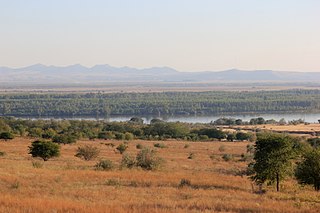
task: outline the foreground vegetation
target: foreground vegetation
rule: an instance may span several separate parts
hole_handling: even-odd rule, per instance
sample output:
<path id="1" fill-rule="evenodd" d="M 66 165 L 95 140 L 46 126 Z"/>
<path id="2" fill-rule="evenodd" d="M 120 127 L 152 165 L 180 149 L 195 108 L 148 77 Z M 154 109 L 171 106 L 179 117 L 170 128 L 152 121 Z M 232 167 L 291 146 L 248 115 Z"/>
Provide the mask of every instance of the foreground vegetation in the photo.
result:
<path id="1" fill-rule="evenodd" d="M 165 160 L 163 168 L 150 172 L 139 167 L 127 168 L 121 166 L 123 157 L 116 149 L 124 141 L 109 140 L 79 141 L 75 144 L 61 146 L 61 156 L 44 162 L 33 158 L 27 153 L 33 139 L 16 138 L 9 142 L 0 142 L 0 150 L 6 154 L 0 158 L 0 189 L 2 193 L 0 200 L 0 212 L 159 212 L 264 212 L 318 212 L 320 200 L 319 194 L 310 186 L 301 187 L 294 179 L 289 178 L 283 181 L 280 192 L 276 192 L 274 186 L 266 186 L 267 192 L 259 195 L 259 188 L 252 184 L 251 180 L 243 175 L 242 171 L 246 170 L 248 162 L 244 161 L 241 155 L 247 152 L 247 147 L 252 142 L 239 142 L 235 143 L 225 142 L 201 142 L 167 141 L 161 142 L 167 148 L 157 148 L 153 146 L 159 141 L 144 141 L 136 140 L 127 143 L 128 147 L 125 153 L 136 156 L 141 150 L 141 146 L 156 150 L 156 155 Z M 100 150 L 99 156 L 93 160 L 85 161 L 75 156 L 79 146 L 84 147 L 88 145 L 96 147 Z M 97 164 L 102 160 L 110 160 L 114 165 L 106 170 L 97 169 Z M 228 160 L 224 159 L 225 154 L 233 157 Z"/>
<path id="2" fill-rule="evenodd" d="M 320 112 L 320 90 L 282 90 L 280 91 L 254 91 L 248 92 L 244 91 L 238 92 L 217 91 L 205 92 L 174 92 L 152 93 L 115 93 L 111 94 L 95 93 L 49 94 L 31 94 L 27 93 L 17 94 L 4 94 L 0 95 L 0 115 L 5 116 L 29 116 L 33 117 L 64 116 L 70 117 L 77 116 L 94 116 L 105 117 L 111 115 L 127 115 L 131 116 L 136 115 L 150 116 L 177 115 L 187 115 L 235 113 L 257 113 L 302 112 Z"/>
<path id="3" fill-rule="evenodd" d="M 23 120 L 4 116 L 0 121 L 0 189 L 3 195 L 0 199 L 0 212 L 115 212 L 212 212 L 216 211 L 229 212 L 316 212 L 320 206 L 320 179 L 320 138 L 316 137 L 318 124 L 312 124 L 312 134 L 297 136 L 275 133 L 258 128 L 259 125 L 270 125 L 270 121 L 266 121 L 262 118 L 254 118 L 249 122 L 242 123 L 229 119 L 220 119 L 209 124 L 167 123 L 155 118 L 150 124 L 144 124 L 140 118 L 135 117 L 126 122 L 87 121 L 71 120 Z M 301 121 L 285 122 L 271 122 L 275 125 L 299 128 L 311 125 Z M 249 129 L 240 125 L 250 125 Z M 231 123 L 235 126 L 222 126 Z"/>

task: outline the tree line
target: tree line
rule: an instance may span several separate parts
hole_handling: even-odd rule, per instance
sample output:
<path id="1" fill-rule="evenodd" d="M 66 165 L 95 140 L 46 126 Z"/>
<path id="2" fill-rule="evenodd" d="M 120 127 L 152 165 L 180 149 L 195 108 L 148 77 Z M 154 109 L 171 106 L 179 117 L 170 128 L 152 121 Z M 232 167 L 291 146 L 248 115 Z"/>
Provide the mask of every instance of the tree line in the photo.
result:
<path id="1" fill-rule="evenodd" d="M 259 113 L 292 112 L 320 112 L 320 90 L 282 90 L 280 91 L 254 91 L 250 92 L 242 91 L 238 92 L 232 91 L 189 92 L 170 92 L 148 93 L 115 93 L 111 94 L 101 93 L 89 93 L 53 94 L 49 93 L 43 94 L 31 94 L 27 93 L 17 94 L 4 94 L 0 95 L 0 116 L 22 116 L 37 117 L 64 116 L 69 117 L 80 116 L 103 117 L 118 115 L 138 116 L 193 115 L 204 115 L 242 113 Z"/>
<path id="2" fill-rule="evenodd" d="M 57 143 L 66 144 L 73 143 L 80 139 L 88 139 L 92 140 L 97 139 L 103 139 L 107 140 L 111 139 L 120 140 L 131 140 L 135 139 L 150 140 L 154 140 L 177 139 L 193 141 L 207 141 L 216 139 L 221 140 L 235 141 L 254 140 L 255 136 L 255 133 L 238 131 L 229 132 L 218 128 L 214 125 L 210 124 L 195 124 L 176 122 L 168 122 L 158 119 L 153 119 L 150 124 L 145 124 L 141 118 L 135 117 L 126 122 L 110 122 L 101 120 L 97 121 L 83 120 L 33 120 L 19 119 L 12 117 L 0 117 L 0 139 L 10 140 L 17 136 L 28 137 L 42 139 L 47 139 Z"/>

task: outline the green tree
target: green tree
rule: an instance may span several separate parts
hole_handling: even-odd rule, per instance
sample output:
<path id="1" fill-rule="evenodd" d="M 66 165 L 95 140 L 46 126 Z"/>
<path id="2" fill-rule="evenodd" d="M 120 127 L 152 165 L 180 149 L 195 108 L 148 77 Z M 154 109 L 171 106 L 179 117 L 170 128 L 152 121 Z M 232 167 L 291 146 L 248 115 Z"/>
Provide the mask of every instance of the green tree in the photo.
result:
<path id="1" fill-rule="evenodd" d="M 306 152 L 303 156 L 303 161 L 299 163 L 298 164 L 296 170 L 295 175 L 297 179 L 300 184 L 311 184 L 313 185 L 315 190 L 318 191 L 320 190 L 320 148 L 319 148 Z"/>
<path id="2" fill-rule="evenodd" d="M 249 140 L 250 136 L 248 133 L 242 132 L 237 132 L 236 135 L 236 139 L 241 141 L 248 140 Z"/>
<path id="3" fill-rule="evenodd" d="M 289 175 L 292 171 L 292 160 L 295 156 L 296 153 L 294 149 L 296 145 L 295 138 L 288 135 L 272 133 L 262 133 L 257 135 L 258 137 L 255 146 L 255 150 L 254 161 L 252 167 L 255 174 L 251 177 L 256 183 L 261 184 L 266 183 L 271 184 L 276 183 L 276 187 L 277 191 L 280 191 L 280 182 Z"/>
<path id="4" fill-rule="evenodd" d="M 46 161 L 51 158 L 60 156 L 60 146 L 57 144 L 50 141 L 44 141 L 39 140 L 32 142 L 31 146 L 29 146 L 29 154 L 33 155 L 31 156 L 34 157 L 39 157 Z"/>

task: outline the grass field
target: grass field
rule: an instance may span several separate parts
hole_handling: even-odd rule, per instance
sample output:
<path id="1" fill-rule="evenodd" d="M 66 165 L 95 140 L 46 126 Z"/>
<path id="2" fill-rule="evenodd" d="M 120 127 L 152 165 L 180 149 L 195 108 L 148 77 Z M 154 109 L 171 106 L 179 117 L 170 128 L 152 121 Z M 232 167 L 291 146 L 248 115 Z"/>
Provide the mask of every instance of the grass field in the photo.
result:
<path id="1" fill-rule="evenodd" d="M 107 146 L 106 143 L 121 144 L 117 141 L 81 141 L 76 144 L 62 146 L 61 157 L 44 162 L 38 159 L 33 159 L 28 153 L 28 147 L 32 143 L 31 139 L 17 138 L 9 142 L 0 141 L 0 151 L 7 153 L 0 158 L 0 212 L 124 212 L 261 212 L 318 212 L 320 208 L 320 193 L 315 192 L 312 187 L 301 187 L 293 180 L 288 180 L 282 184 L 281 192 L 277 193 L 272 186 L 267 187 L 267 192 L 263 194 L 254 193 L 255 188 L 247 177 L 238 175 L 240 171 L 246 168 L 247 162 L 240 161 L 240 155 L 246 152 L 247 142 L 232 143 L 228 142 L 198 142 L 168 141 L 164 142 L 168 148 L 153 148 L 154 141 L 135 141 L 129 142 L 128 153 L 136 154 L 139 150 L 135 147 L 138 143 L 158 150 L 158 155 L 165 159 L 163 167 L 157 171 L 145 171 L 141 169 L 119 169 L 117 165 L 113 171 L 95 171 L 94 166 L 99 159 L 109 159 L 119 166 L 121 159 L 121 155 L 115 151 L 115 147 Z M 84 161 L 74 156 L 78 145 L 93 144 L 101 150 L 98 160 Z M 230 161 L 225 161 L 221 158 L 223 154 L 233 154 L 234 159 Z M 179 186 L 181 179 L 188 179 L 192 184 L 183 187 Z M 192 159 L 187 158 L 193 152 Z"/>

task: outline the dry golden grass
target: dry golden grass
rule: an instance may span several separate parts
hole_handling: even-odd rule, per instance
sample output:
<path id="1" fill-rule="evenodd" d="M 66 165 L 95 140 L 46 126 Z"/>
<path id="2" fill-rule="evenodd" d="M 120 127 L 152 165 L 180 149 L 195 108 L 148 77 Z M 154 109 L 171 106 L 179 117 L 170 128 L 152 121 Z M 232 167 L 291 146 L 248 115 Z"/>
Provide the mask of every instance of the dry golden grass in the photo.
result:
<path id="1" fill-rule="evenodd" d="M 0 151 L 5 151 L 6 155 L 0 158 L 0 212 L 160 212 L 296 212 L 317 212 L 320 207 L 320 193 L 314 192 L 311 187 L 300 188 L 293 180 L 289 180 L 283 184 L 283 191 L 277 194 L 272 187 L 268 188 L 268 192 L 262 195 L 253 193 L 251 182 L 248 178 L 234 175 L 240 170 L 246 168 L 246 163 L 239 161 L 241 153 L 245 153 L 247 143 L 207 142 L 196 142 L 192 143 L 179 141 L 170 141 L 164 142 L 169 148 L 157 149 L 160 156 L 165 159 L 165 166 L 160 171 L 144 171 L 140 169 L 115 169 L 111 171 L 94 171 L 94 166 L 98 159 L 91 161 L 85 161 L 74 157 L 77 147 L 84 144 L 93 144 L 101 149 L 100 159 L 109 159 L 119 165 L 121 160 L 121 155 L 115 152 L 115 147 L 106 146 L 106 143 L 120 144 L 116 141 L 81 141 L 76 144 L 62 146 L 61 157 L 50 160 L 44 163 L 31 157 L 28 153 L 28 147 L 32 140 L 19 138 L 9 142 L 0 142 Z M 149 141 L 134 141 L 129 143 L 128 153 L 137 154 L 136 144 L 152 147 L 155 142 Z M 236 157 L 233 161 L 225 162 L 220 157 L 225 153 L 232 154 Z M 184 178 L 191 181 L 192 186 L 179 187 L 180 180 Z M 35 168 L 31 162 L 38 161 L 43 164 L 43 168 Z M 225 151 L 219 152 L 220 145 L 225 146 Z M 193 159 L 188 159 L 189 153 L 194 153 Z M 186 149 L 185 144 L 190 144 Z"/>

